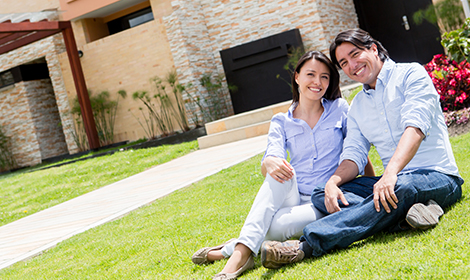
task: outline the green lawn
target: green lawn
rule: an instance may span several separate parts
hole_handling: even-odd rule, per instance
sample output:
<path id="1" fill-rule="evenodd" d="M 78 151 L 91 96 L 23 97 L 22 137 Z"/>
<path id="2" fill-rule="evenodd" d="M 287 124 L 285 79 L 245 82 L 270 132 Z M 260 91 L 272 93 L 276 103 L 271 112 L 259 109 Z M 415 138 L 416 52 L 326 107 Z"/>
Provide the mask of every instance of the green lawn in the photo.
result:
<path id="1" fill-rule="evenodd" d="M 238 235 L 258 189 L 263 180 L 259 167 L 260 155 L 253 158 L 158 200 L 152 204 L 139 209 L 120 219 L 95 228 L 66 240 L 43 254 L 25 262 L 21 262 L 0 271 L 0 279 L 209 279 L 223 268 L 225 260 L 204 266 L 196 266 L 190 260 L 192 253 L 201 247 L 221 243 Z M 396 234 L 380 234 L 354 244 L 347 249 L 336 251 L 325 256 L 275 270 L 269 270 L 262 267 L 257 257 L 256 268 L 244 274 L 240 279 L 470 279 L 470 207 L 468 185 L 466 181 L 463 199 L 446 212 L 438 226 L 428 231 L 412 231 Z M 464 179 L 470 180 L 468 156 L 470 152 L 470 134 L 451 139 L 459 168 Z M 379 158 L 374 152 L 371 156 L 374 165 L 379 165 Z M 93 177 L 88 184 L 96 182 Z"/>
<path id="2" fill-rule="evenodd" d="M 143 171 L 153 166 L 164 163 L 198 149 L 197 140 L 179 145 L 167 145 L 148 149 L 130 150 L 120 152 L 110 155 L 94 158 L 40 171 L 31 172 L 35 167 L 0 176 L 0 226 L 81 195 L 101 187 L 123 179 Z"/>

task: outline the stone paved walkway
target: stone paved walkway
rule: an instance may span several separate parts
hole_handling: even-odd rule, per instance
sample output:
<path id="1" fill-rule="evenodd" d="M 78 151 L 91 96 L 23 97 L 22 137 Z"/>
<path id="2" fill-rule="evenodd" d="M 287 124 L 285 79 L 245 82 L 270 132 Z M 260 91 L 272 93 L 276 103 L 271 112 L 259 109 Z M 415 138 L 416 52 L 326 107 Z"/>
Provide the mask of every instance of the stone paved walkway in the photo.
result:
<path id="1" fill-rule="evenodd" d="M 264 151 L 266 147 L 267 139 L 266 135 L 196 151 L 184 156 L 160 165 L 125 179 L 24 218 L 0 227 L 0 270 L 15 263 L 32 257 L 79 233 L 113 220 L 174 191 L 187 186 L 204 178 L 248 159 Z"/>

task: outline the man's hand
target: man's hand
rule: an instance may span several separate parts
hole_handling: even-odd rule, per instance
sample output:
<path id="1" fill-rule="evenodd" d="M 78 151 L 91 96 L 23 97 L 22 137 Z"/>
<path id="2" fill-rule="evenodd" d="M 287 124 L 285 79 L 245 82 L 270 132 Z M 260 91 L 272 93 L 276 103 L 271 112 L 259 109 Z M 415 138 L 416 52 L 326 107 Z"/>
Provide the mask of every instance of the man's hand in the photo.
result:
<path id="1" fill-rule="evenodd" d="M 397 175 L 395 174 L 388 175 L 384 174 L 381 179 L 374 184 L 374 205 L 377 212 L 380 212 L 380 205 L 381 203 L 387 213 L 390 213 L 391 211 L 389 204 L 395 209 L 397 209 L 398 198 L 396 196 L 394 191 L 397 180 Z"/>
<path id="2" fill-rule="evenodd" d="M 349 204 L 345 197 L 343 193 L 338 187 L 337 185 L 329 181 L 325 186 L 325 205 L 328 212 L 331 214 L 342 210 L 339 206 L 338 199 L 340 199 L 345 206 L 349 205 Z"/>
<path id="3" fill-rule="evenodd" d="M 267 156 L 264 160 L 262 164 L 263 174 L 264 176 L 266 171 L 272 178 L 281 183 L 283 183 L 288 180 L 292 179 L 294 175 L 293 168 L 285 159 L 275 157 L 271 156 Z"/>

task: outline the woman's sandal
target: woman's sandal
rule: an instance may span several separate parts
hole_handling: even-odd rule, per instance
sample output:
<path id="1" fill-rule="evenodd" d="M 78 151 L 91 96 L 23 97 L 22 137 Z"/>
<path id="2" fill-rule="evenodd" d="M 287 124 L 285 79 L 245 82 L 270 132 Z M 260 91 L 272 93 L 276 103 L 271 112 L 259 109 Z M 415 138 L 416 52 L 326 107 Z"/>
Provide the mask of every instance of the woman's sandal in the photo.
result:
<path id="1" fill-rule="evenodd" d="M 244 272 L 254 267 L 254 260 L 253 255 L 250 255 L 248 259 L 245 264 L 236 271 L 232 273 L 221 273 L 223 272 L 216 274 L 213 278 L 213 280 L 230 280 L 235 279 L 239 276 Z"/>
<path id="2" fill-rule="evenodd" d="M 205 247 L 195 252 L 192 257 L 192 261 L 194 264 L 201 265 L 213 262 L 207 259 L 207 256 L 210 251 L 216 250 L 220 250 L 226 245 L 231 242 L 235 240 L 236 239 L 232 239 L 222 244 L 212 247 Z"/>

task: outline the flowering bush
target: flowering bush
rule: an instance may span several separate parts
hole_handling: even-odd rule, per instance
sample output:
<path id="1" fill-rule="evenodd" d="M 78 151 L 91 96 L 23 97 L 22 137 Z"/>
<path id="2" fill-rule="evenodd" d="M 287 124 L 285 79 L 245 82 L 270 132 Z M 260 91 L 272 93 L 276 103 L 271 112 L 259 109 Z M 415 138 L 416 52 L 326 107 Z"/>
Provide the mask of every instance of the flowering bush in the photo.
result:
<path id="1" fill-rule="evenodd" d="M 466 108 L 461 110 L 456 111 L 446 112 L 443 113 L 445 118 L 446 125 L 449 126 L 452 124 L 458 124 L 456 125 L 465 124 L 469 121 L 470 117 L 470 108 Z"/>
<path id="2" fill-rule="evenodd" d="M 435 55 L 431 62 L 425 65 L 425 68 L 429 74 L 440 97 L 441 106 L 444 112 L 456 111 L 470 107 L 470 64 L 465 60 L 459 63 L 448 59 L 445 55 L 439 54 L 440 55 Z"/>

